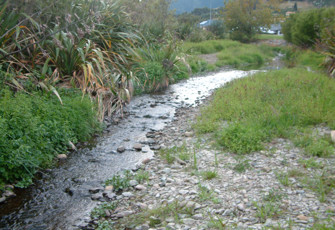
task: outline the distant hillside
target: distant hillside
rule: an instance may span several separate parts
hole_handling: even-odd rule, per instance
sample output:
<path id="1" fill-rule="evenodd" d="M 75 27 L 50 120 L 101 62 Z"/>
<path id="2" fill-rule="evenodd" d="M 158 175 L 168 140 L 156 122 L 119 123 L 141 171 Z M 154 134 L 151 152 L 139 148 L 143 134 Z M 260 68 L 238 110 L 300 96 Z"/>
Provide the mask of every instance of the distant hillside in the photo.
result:
<path id="1" fill-rule="evenodd" d="M 210 7 L 210 0 L 175 0 L 171 5 L 171 9 L 175 9 L 177 14 L 179 14 L 185 12 L 190 12 L 194 10 L 195 8 L 199 8 Z M 211 0 L 212 9 L 213 8 L 215 8 L 224 6 L 224 0 Z"/>

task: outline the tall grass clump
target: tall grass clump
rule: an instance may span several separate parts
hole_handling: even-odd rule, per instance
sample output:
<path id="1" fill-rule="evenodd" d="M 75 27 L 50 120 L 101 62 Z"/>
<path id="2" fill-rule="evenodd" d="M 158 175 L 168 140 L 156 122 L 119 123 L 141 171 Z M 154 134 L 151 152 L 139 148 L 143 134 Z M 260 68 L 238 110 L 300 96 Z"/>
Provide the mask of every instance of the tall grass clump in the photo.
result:
<path id="1" fill-rule="evenodd" d="M 140 93 L 145 92 L 149 93 L 152 92 L 156 92 L 165 89 L 169 84 L 189 77 L 189 73 L 186 61 L 184 62 L 182 57 L 177 55 L 180 55 L 177 45 L 170 41 L 160 45 L 154 44 L 146 44 L 141 48 L 137 51 L 140 56 L 138 63 L 137 70 L 138 68 L 137 74 L 136 93 Z"/>
<path id="2" fill-rule="evenodd" d="M 66 152 L 69 147 L 69 142 L 75 143 L 86 140 L 95 132 L 99 129 L 100 125 L 97 120 L 96 109 L 87 97 L 82 98 L 81 92 L 69 90 L 59 90 L 62 97 L 63 106 L 59 101 L 55 95 L 48 93 L 36 93 L 33 95 L 28 95 L 20 92 L 15 94 L 7 89 L 2 89 L 0 93 L 0 185 L 6 183 L 16 183 L 16 186 L 21 187 L 31 184 L 34 173 L 41 168 L 49 166 L 53 159 L 57 154 Z"/>
<path id="3" fill-rule="evenodd" d="M 333 100 L 335 93 L 335 82 L 324 75 L 297 68 L 293 69 L 285 69 L 277 71 L 258 73 L 252 76 L 234 81 L 217 91 L 213 100 L 209 106 L 203 109 L 195 127 L 199 133 L 214 133 L 219 144 L 230 151 L 241 153 L 247 153 L 261 149 L 264 142 L 269 141 L 273 138 L 277 137 L 292 138 L 292 133 L 297 134 L 305 128 L 319 124 L 324 124 L 333 129 L 335 128 L 335 100 Z"/>
<path id="4" fill-rule="evenodd" d="M 235 68 L 250 66 L 260 67 L 270 58 L 275 56 L 276 52 L 275 53 L 275 48 L 268 46 L 263 45 L 261 46 L 257 46 L 244 44 L 240 44 L 239 46 L 229 48 L 220 52 L 217 56 L 218 60 L 216 64 L 218 67 L 225 66 L 231 66 Z"/>
<path id="5" fill-rule="evenodd" d="M 186 52 L 190 52 L 194 54 L 209 54 L 219 52 L 226 49 L 233 47 L 237 47 L 240 46 L 240 43 L 236 41 L 228 40 L 207 40 L 209 41 L 195 42 L 184 42 L 182 49 Z"/>

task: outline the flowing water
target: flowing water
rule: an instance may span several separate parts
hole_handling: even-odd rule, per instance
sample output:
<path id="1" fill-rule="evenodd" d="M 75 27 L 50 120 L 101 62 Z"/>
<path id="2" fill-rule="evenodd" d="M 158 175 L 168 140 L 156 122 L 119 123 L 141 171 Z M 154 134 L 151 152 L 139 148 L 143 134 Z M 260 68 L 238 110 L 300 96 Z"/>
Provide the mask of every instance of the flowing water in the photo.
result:
<path id="1" fill-rule="evenodd" d="M 142 160 L 153 156 L 153 152 L 148 145 L 144 145 L 143 151 L 139 152 L 131 150 L 134 144 L 140 142 L 145 143 L 147 132 L 162 130 L 165 125 L 173 120 L 176 109 L 200 104 L 203 99 L 209 96 L 213 90 L 234 79 L 246 76 L 254 71 L 232 71 L 223 71 L 203 76 L 195 77 L 171 86 L 162 94 L 138 96 L 127 107 L 127 116 L 117 124 L 109 127 L 104 134 L 81 148 L 76 152 L 71 153 L 67 160 L 53 169 L 40 173 L 39 178 L 34 186 L 28 189 L 15 191 L 19 195 L 0 206 L 0 229 L 74 229 L 88 219 L 90 211 L 96 206 L 97 202 L 91 200 L 90 188 L 100 186 L 106 180 L 122 170 L 135 168 Z M 122 145 L 127 149 L 123 154 L 116 153 L 116 149 Z"/>

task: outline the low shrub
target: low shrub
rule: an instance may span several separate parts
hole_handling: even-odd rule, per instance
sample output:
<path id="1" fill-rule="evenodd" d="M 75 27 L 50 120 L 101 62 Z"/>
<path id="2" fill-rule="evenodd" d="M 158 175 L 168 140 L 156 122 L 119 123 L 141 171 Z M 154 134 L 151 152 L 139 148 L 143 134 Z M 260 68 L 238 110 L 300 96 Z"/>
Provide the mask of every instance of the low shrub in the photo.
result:
<path id="1" fill-rule="evenodd" d="M 60 91 L 62 99 L 64 105 L 61 105 L 58 99 L 52 93 L 36 93 L 31 96 L 21 92 L 15 94 L 5 89 L 0 91 L 0 183 L 15 183 L 19 187 L 23 187 L 29 185 L 32 181 L 34 173 L 39 169 L 50 165 L 53 159 L 57 154 L 66 152 L 70 141 L 74 143 L 81 141 L 87 140 L 99 127 L 95 110 L 90 100 L 86 97 L 82 98 L 82 95 L 76 91 Z"/>

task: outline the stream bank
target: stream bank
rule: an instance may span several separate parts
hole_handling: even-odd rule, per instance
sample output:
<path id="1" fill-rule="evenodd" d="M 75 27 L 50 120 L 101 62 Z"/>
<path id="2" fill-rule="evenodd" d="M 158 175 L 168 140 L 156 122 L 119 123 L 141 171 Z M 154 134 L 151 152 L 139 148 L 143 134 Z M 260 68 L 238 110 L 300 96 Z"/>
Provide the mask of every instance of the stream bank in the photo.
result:
<path id="1" fill-rule="evenodd" d="M 335 221 L 335 198 L 333 193 L 326 200 L 321 202 L 321 194 L 307 186 L 298 179 L 300 173 L 307 170 L 308 175 L 319 174 L 323 168 L 331 168 L 335 162 L 335 158 L 317 158 L 314 163 L 315 167 L 309 167 L 310 158 L 305 155 L 301 149 L 297 148 L 288 140 L 278 138 L 269 143 L 264 150 L 246 155 L 238 155 L 223 151 L 215 146 L 210 136 L 195 136 L 191 126 L 201 111 L 201 107 L 177 109 L 174 121 L 166 126 L 162 131 L 150 134 L 166 151 L 155 151 L 155 156 L 150 162 L 146 162 L 140 167 L 149 173 L 149 178 L 140 184 L 136 183 L 123 193 L 116 196 L 112 200 L 117 203 L 117 207 L 109 208 L 102 208 L 102 216 L 93 218 L 83 229 L 107 228 L 144 230 L 153 229 L 202 229 L 333 229 Z M 317 127 L 321 132 L 329 134 L 330 130 L 324 127 Z"/>

